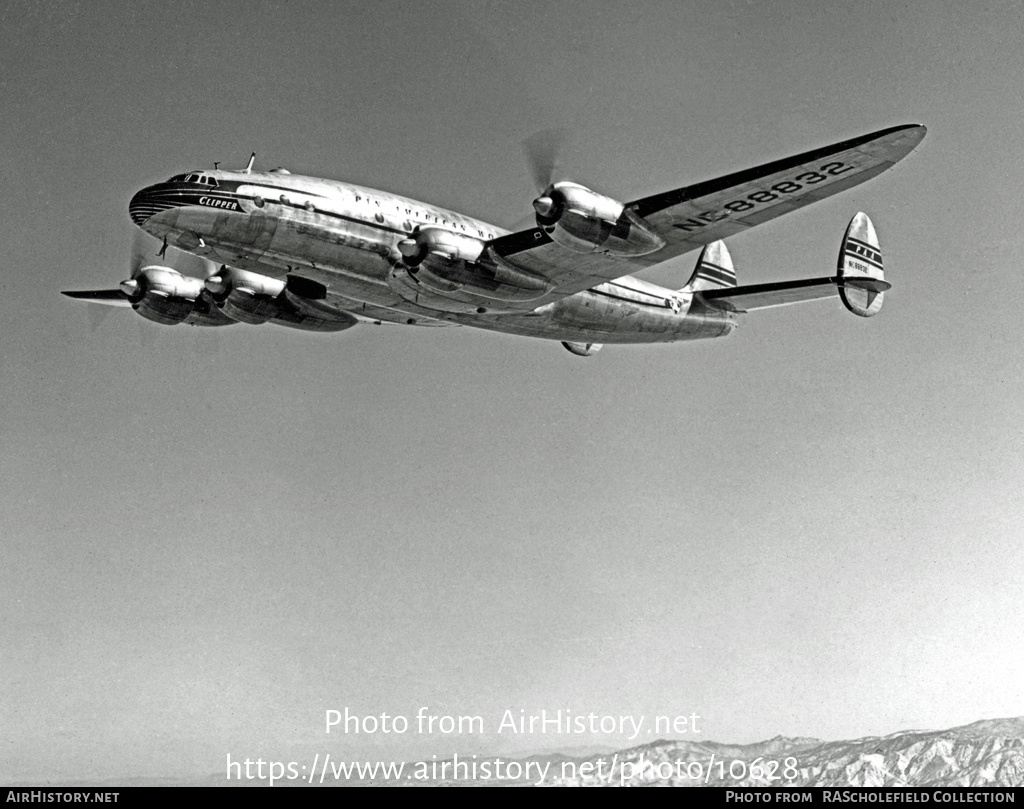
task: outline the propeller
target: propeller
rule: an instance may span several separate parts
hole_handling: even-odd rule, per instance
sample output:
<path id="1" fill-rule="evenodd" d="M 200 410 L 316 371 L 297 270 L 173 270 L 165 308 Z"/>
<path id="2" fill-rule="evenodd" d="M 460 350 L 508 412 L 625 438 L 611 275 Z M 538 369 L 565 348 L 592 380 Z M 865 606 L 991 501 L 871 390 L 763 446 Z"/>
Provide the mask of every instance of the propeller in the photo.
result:
<path id="1" fill-rule="evenodd" d="M 533 203 L 534 210 L 543 217 L 548 217 L 554 210 L 556 203 L 547 193 L 551 186 L 560 167 L 561 157 L 568 138 L 568 130 L 562 126 L 539 131 L 525 138 L 521 143 L 522 150 L 528 165 L 535 188 L 540 195 Z M 520 218 L 511 226 L 511 230 L 517 231 L 535 224 L 536 214 L 529 214 Z"/>
<path id="2" fill-rule="evenodd" d="M 108 306 L 130 306 L 145 318 L 168 325 L 175 325 L 196 314 L 192 322 L 209 326 L 230 325 L 234 321 L 214 310 L 214 303 L 203 282 L 217 274 L 217 264 L 202 256 L 196 256 L 169 245 L 166 239 L 156 239 L 140 229 L 133 229 L 129 244 L 128 277 L 119 284 L 117 289 L 81 290 L 62 291 L 67 297 Z M 90 328 L 96 330 L 104 318 L 101 307 L 90 307 L 101 311 L 90 313 Z M 199 235 L 186 233 L 189 245 L 207 250 Z"/>
<path id="3" fill-rule="evenodd" d="M 139 228 L 133 228 L 130 248 L 129 271 L 129 278 L 135 278 L 142 269 L 148 266 L 160 266 L 176 270 L 182 274 L 205 279 L 217 271 L 217 265 L 209 259 L 186 252 L 167 242 L 166 238 L 161 240 L 154 237 Z"/>
<path id="4" fill-rule="evenodd" d="M 209 259 L 189 253 L 168 243 L 167 239 L 158 239 L 139 229 L 132 231 L 129 253 L 129 278 L 119 284 L 119 291 L 136 310 L 148 319 L 167 325 L 176 325 L 194 314 L 204 319 L 202 325 L 227 325 L 231 320 L 216 311 L 207 283 L 218 275 L 218 265 Z M 185 232 L 184 237 L 189 245 L 205 250 L 206 246 L 198 235 Z"/>
<path id="5" fill-rule="evenodd" d="M 86 307 L 90 332 L 95 333 L 100 326 L 106 321 L 113 309 L 111 306 L 97 306 L 96 305 Z"/>
<path id="6" fill-rule="evenodd" d="M 203 257 L 194 255 L 169 245 L 166 239 L 160 240 L 137 228 L 133 228 L 129 252 L 129 277 L 119 285 L 122 292 L 131 299 L 135 299 L 144 293 L 146 281 L 144 270 L 154 267 L 171 269 L 183 275 L 206 279 L 217 273 L 217 265 L 212 261 Z"/>
<path id="7" fill-rule="evenodd" d="M 567 138 L 567 129 L 559 127 L 542 130 L 531 135 L 522 142 L 523 151 L 529 166 L 535 187 L 539 193 L 543 193 L 552 183 L 560 162 L 560 158 Z"/>

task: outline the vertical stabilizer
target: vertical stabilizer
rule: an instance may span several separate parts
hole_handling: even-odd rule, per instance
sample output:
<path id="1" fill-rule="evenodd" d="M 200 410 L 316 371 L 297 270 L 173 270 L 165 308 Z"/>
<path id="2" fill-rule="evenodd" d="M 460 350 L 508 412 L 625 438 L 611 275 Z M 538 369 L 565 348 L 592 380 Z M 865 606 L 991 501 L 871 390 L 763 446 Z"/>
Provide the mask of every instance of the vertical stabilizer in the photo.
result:
<path id="1" fill-rule="evenodd" d="M 882 307 L 885 290 L 891 286 L 884 281 L 882 254 L 876 232 L 872 222 L 866 214 L 860 212 L 853 217 L 842 241 L 838 262 L 839 292 L 842 303 L 850 311 L 862 317 L 874 316 Z"/>
<path id="2" fill-rule="evenodd" d="M 689 291 L 700 291 L 736 287 L 737 281 L 735 270 L 729 251 L 723 241 L 715 241 L 705 246 L 700 255 L 693 274 L 682 290 Z"/>

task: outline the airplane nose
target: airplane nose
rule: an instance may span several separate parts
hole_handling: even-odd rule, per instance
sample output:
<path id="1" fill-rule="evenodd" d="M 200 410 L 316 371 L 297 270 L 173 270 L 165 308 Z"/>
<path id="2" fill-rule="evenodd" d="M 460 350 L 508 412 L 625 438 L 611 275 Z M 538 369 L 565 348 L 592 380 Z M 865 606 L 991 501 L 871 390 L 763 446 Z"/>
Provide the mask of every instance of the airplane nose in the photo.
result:
<path id="1" fill-rule="evenodd" d="M 161 183 L 141 189 L 131 199 L 128 206 L 129 216 L 136 225 L 143 227 L 148 220 L 157 213 L 189 204 L 192 200 L 190 195 L 171 183 Z"/>
<path id="2" fill-rule="evenodd" d="M 129 203 L 128 210 L 131 220 L 137 225 L 141 227 L 158 209 L 154 202 L 154 196 L 151 188 L 146 188 L 137 192 L 132 198 Z"/>

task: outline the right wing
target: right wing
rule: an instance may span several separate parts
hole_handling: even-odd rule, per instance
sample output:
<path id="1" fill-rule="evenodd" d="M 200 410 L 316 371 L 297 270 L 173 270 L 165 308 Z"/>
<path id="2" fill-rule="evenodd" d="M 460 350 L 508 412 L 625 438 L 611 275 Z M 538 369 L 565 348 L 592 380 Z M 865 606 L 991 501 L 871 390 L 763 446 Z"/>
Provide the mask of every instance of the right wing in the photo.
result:
<path id="1" fill-rule="evenodd" d="M 554 290 L 534 305 L 549 302 L 654 265 L 768 221 L 858 185 L 886 171 L 918 145 L 927 132 L 923 125 L 904 125 L 886 129 L 711 180 L 657 194 L 630 202 L 625 206 L 643 219 L 666 242 L 662 248 L 645 256 L 613 257 L 599 252 L 577 253 L 559 245 L 540 227 L 509 234 L 491 241 L 488 246 L 505 261 L 554 282 Z"/>

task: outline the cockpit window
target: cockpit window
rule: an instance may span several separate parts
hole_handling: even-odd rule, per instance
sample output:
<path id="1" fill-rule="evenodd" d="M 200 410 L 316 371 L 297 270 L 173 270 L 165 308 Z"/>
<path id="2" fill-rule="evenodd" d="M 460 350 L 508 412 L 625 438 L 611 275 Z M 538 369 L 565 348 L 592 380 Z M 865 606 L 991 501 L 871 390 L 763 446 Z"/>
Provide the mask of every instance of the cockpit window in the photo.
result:
<path id="1" fill-rule="evenodd" d="M 182 182 L 202 184 L 211 187 L 215 187 L 219 185 L 216 179 L 203 174 L 195 173 L 176 175 L 170 178 L 167 182 Z"/>

